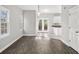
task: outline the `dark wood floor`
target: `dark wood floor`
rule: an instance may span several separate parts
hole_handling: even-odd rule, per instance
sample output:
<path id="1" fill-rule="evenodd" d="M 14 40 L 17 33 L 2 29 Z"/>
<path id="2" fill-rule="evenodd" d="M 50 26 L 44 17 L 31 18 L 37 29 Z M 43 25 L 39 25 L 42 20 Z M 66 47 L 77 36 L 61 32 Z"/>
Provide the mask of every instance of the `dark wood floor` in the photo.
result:
<path id="1" fill-rule="evenodd" d="M 59 40 L 55 39 L 48 39 L 50 40 L 43 38 L 41 40 L 39 39 L 35 39 L 35 37 L 23 37 L 21 38 L 8 48 L 0 54 L 77 54 L 77 52 L 73 49 L 69 47 Z"/>

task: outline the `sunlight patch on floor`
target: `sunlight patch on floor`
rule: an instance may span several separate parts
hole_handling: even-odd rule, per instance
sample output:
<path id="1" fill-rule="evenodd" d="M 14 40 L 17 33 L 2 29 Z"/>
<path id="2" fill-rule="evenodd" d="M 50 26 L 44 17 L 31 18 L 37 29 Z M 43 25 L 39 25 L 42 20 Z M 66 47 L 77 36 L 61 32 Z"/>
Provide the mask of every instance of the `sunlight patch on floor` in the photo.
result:
<path id="1" fill-rule="evenodd" d="M 44 33 L 46 34 L 41 34 L 41 33 L 37 35 L 35 39 L 42 40 L 49 40 L 50 39 L 48 35 L 49 34 Z"/>

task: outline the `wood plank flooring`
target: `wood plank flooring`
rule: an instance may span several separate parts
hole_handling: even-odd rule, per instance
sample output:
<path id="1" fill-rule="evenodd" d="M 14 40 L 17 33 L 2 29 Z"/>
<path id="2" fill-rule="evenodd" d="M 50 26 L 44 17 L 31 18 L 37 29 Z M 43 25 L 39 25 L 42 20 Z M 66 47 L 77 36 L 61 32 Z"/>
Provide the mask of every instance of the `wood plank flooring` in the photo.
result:
<path id="1" fill-rule="evenodd" d="M 57 39 L 44 39 L 46 38 L 39 39 L 35 39 L 35 37 L 25 37 L 25 36 L 21 38 L 8 48 L 1 53 L 2 54 L 78 54 L 75 50 L 69 47 L 59 40 Z"/>

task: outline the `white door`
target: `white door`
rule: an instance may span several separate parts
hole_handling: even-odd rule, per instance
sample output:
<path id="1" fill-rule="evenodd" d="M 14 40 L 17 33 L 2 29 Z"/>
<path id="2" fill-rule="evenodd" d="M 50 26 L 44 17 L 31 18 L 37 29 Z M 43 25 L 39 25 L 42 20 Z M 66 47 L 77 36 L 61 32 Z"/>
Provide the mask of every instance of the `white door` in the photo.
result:
<path id="1" fill-rule="evenodd" d="M 38 26 L 37 34 L 41 36 L 48 35 L 49 29 L 49 19 L 47 18 L 41 18 L 39 19 L 38 20 L 38 24 L 37 28 Z"/>
<path id="2" fill-rule="evenodd" d="M 69 15 L 69 35 L 70 33 L 69 38 L 69 43 L 71 47 L 78 51 L 78 37 L 79 33 L 78 24 L 79 26 L 78 22 L 78 18 L 79 18 L 77 10 L 69 10 L 71 11 Z"/>

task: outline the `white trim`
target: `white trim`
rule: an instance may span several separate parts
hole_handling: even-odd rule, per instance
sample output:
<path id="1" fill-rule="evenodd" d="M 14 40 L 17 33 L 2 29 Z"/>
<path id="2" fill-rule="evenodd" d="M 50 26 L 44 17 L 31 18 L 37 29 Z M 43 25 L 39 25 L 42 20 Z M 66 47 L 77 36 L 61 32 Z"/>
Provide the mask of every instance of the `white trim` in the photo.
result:
<path id="1" fill-rule="evenodd" d="M 63 39 L 61 39 L 62 42 L 68 46 L 71 46 Z"/>
<path id="2" fill-rule="evenodd" d="M 11 42 L 3 48 L 1 50 L 0 48 L 0 53 L 6 49 L 10 46 L 15 42 L 21 38 L 23 36 L 21 36 Z"/>
<path id="3" fill-rule="evenodd" d="M 75 49 L 71 46 L 65 41 L 62 39 L 61 40 L 62 42 L 68 46 L 72 48 L 79 53 L 79 51 Z"/>
<path id="4" fill-rule="evenodd" d="M 70 46 L 67 42 L 62 39 L 61 40 L 62 42 L 68 46 L 72 48 L 79 53 L 79 51 Z"/>
<path id="5" fill-rule="evenodd" d="M 70 46 L 67 42 L 60 37 L 51 37 L 49 38 L 54 38 L 61 41 L 68 46 Z"/>

